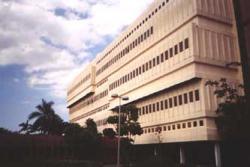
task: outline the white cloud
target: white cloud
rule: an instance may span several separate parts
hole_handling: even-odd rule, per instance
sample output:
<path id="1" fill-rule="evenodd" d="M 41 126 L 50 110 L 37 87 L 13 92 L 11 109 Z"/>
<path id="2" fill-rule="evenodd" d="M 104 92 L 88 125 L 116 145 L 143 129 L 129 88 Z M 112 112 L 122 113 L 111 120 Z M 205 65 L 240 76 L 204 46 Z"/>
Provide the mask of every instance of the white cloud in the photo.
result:
<path id="1" fill-rule="evenodd" d="M 14 64 L 20 64 L 25 66 L 25 72 L 29 75 L 28 82 L 32 88 L 45 88 L 49 90 L 52 96 L 61 98 L 65 98 L 67 85 L 79 71 L 83 69 L 86 64 L 92 59 L 91 49 L 101 44 L 105 44 L 107 36 L 112 37 L 116 36 L 122 29 L 125 26 L 132 22 L 152 0 L 141 0 L 139 1 L 129 0 L 48 0 L 36 1 L 38 0 L 0 0 L 0 66 L 4 66 Z"/>

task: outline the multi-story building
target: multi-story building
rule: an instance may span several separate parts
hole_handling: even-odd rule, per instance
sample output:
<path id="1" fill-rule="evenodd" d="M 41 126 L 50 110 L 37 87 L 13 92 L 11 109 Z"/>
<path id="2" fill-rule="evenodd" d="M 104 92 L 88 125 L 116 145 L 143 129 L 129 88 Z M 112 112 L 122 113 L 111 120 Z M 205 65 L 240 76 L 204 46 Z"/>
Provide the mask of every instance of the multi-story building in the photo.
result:
<path id="1" fill-rule="evenodd" d="M 141 136 L 136 136 L 135 140 L 135 144 L 147 144 L 158 143 L 159 138 L 155 134 L 157 128 L 161 128 L 161 143 L 178 143 L 208 141 L 215 141 L 219 140 L 214 119 L 216 116 L 216 110 L 218 102 L 213 93 L 214 89 L 205 85 L 206 81 L 226 78 L 233 83 L 237 83 L 241 82 L 242 78 L 238 68 L 229 66 L 225 66 L 229 63 L 240 61 L 233 5 L 232 0 L 157 0 L 138 18 L 124 31 L 101 53 L 97 56 L 79 76 L 78 75 L 69 87 L 67 100 L 70 114 L 70 121 L 83 125 L 88 117 L 95 120 L 100 130 L 110 126 L 106 122 L 107 117 L 113 113 L 109 110 L 119 105 L 119 100 L 110 98 L 112 94 L 117 94 L 129 97 L 129 101 L 123 101 L 122 104 L 132 103 L 136 104 L 139 109 L 139 120 L 144 132 Z M 219 150 L 216 144 L 215 150 L 217 155 Z M 218 167 L 220 162 L 216 161 Z"/>

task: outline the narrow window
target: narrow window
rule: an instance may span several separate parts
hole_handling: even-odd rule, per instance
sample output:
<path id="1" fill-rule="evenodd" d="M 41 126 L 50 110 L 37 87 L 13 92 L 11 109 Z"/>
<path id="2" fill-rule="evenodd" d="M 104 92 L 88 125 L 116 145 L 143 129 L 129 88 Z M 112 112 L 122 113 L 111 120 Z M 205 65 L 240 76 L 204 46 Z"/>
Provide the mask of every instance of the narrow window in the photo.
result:
<path id="1" fill-rule="evenodd" d="M 168 60 L 168 50 L 166 50 L 165 53 L 165 60 Z"/>
<path id="2" fill-rule="evenodd" d="M 145 107 L 142 107 L 142 113 L 144 116 L 145 112 Z"/>
<path id="3" fill-rule="evenodd" d="M 144 74 L 145 70 L 145 65 L 142 65 L 142 71 Z"/>
<path id="4" fill-rule="evenodd" d="M 150 59 L 149 64 L 149 69 L 153 68 L 152 67 L 152 61 Z"/>
<path id="5" fill-rule="evenodd" d="M 154 30 L 153 32 L 153 27 L 151 27 L 151 34 L 153 34 Z"/>
<path id="6" fill-rule="evenodd" d="M 167 130 L 166 126 L 163 126 L 163 131 L 166 131 Z"/>
<path id="7" fill-rule="evenodd" d="M 183 50 L 183 42 L 180 42 L 179 45 L 180 52 L 184 51 Z"/>
<path id="8" fill-rule="evenodd" d="M 189 101 L 192 102 L 194 101 L 193 96 L 193 92 L 191 90 L 189 93 Z"/>
<path id="9" fill-rule="evenodd" d="M 139 71 L 137 67 L 136 72 L 136 76 L 140 75 L 139 74 Z"/>
<path id="10" fill-rule="evenodd" d="M 165 109 L 164 108 L 164 101 L 161 101 L 161 110 Z"/>
<path id="11" fill-rule="evenodd" d="M 155 65 L 156 61 L 154 57 L 153 60 L 153 68 L 156 64 Z"/>
<path id="12" fill-rule="evenodd" d="M 184 104 L 187 104 L 188 102 L 187 92 L 186 94 L 185 92 L 184 97 Z"/>
<path id="13" fill-rule="evenodd" d="M 155 102 L 153 105 L 153 112 L 155 112 Z"/>
<path id="14" fill-rule="evenodd" d="M 182 126 L 183 129 L 187 128 L 186 127 L 186 123 L 183 123 Z"/>
<path id="15" fill-rule="evenodd" d="M 175 45 L 174 49 L 175 51 L 175 55 L 178 54 L 178 45 Z"/>
<path id="16" fill-rule="evenodd" d="M 172 130 L 171 129 L 171 126 L 168 126 L 168 131 Z"/>
<path id="17" fill-rule="evenodd" d="M 182 95 L 180 95 L 178 96 L 179 104 L 180 105 L 182 105 Z"/>
<path id="18" fill-rule="evenodd" d="M 191 128 L 191 122 L 188 122 L 188 128 Z"/>
<path id="19" fill-rule="evenodd" d="M 160 64 L 160 56 L 157 56 L 157 65 Z"/>
<path id="20" fill-rule="evenodd" d="M 164 54 L 162 52 L 161 57 L 161 62 L 164 62 Z"/>
<path id="21" fill-rule="evenodd" d="M 195 127 L 197 127 L 197 122 L 195 120 L 193 123 L 194 128 Z"/>
<path id="22" fill-rule="evenodd" d="M 148 105 L 149 111 L 149 113 L 153 112 L 151 110 L 151 104 Z"/>
<path id="23" fill-rule="evenodd" d="M 165 109 L 169 108 L 168 107 L 168 100 L 166 98 L 165 103 Z"/>
<path id="24" fill-rule="evenodd" d="M 172 108 L 173 105 L 172 98 L 169 98 L 169 108 Z"/>
<path id="25" fill-rule="evenodd" d="M 172 129 L 175 130 L 175 125 L 172 125 Z"/>
<path id="26" fill-rule="evenodd" d="M 204 124 L 203 120 L 200 120 L 199 123 L 200 126 L 204 126 Z"/>
<path id="27" fill-rule="evenodd" d="M 146 63 L 146 71 L 148 71 L 148 63 Z"/>
<path id="28" fill-rule="evenodd" d="M 159 102 L 157 102 L 156 105 L 157 111 L 159 111 L 160 107 Z"/>
<path id="29" fill-rule="evenodd" d="M 141 67 L 139 67 L 139 76 L 141 73 Z"/>
<path id="30" fill-rule="evenodd" d="M 146 109 L 146 114 L 148 114 L 148 106 L 144 107 L 146 108 L 145 111 Z"/>
<path id="31" fill-rule="evenodd" d="M 181 127 L 181 125 L 179 124 L 177 124 L 177 129 L 180 129 Z"/>
<path id="32" fill-rule="evenodd" d="M 198 101 L 200 100 L 199 91 L 200 90 L 195 90 L 195 100 Z"/>
<path id="33" fill-rule="evenodd" d="M 169 53 L 170 51 L 170 58 L 173 57 L 173 48 L 170 48 Z"/>
<path id="34" fill-rule="evenodd" d="M 178 105 L 177 102 L 177 96 L 175 96 L 174 99 L 174 106 L 176 107 Z"/>
<path id="35" fill-rule="evenodd" d="M 190 39 L 186 38 L 184 44 L 185 42 L 185 49 L 188 49 L 189 47 L 189 40 Z"/>

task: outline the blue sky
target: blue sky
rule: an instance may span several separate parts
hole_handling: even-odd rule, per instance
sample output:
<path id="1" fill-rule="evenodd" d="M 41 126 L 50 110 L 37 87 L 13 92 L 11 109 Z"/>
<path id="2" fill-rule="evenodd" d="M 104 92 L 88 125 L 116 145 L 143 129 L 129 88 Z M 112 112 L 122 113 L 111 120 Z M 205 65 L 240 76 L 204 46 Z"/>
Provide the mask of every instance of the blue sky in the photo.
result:
<path id="1" fill-rule="evenodd" d="M 139 16 L 139 14 L 154 0 L 69 0 L 45 0 L 41 1 L 35 0 L 0 0 L 0 101 L 0 110 L 1 114 L 0 121 L 0 127 L 4 127 L 13 130 L 18 130 L 18 124 L 25 121 L 30 113 L 35 110 L 35 106 L 39 104 L 43 97 L 46 101 L 55 101 L 54 110 L 66 121 L 68 121 L 68 112 L 66 106 L 66 94 L 67 86 L 78 73 L 82 71 L 87 64 L 101 51 L 129 24 Z"/>

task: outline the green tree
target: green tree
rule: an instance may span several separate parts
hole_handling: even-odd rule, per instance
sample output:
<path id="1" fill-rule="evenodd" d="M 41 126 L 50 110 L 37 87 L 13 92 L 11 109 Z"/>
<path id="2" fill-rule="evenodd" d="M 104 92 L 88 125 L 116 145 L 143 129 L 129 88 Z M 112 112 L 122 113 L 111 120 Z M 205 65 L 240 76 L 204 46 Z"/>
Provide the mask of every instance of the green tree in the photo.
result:
<path id="1" fill-rule="evenodd" d="M 37 106 L 36 107 L 37 110 L 31 113 L 28 118 L 29 121 L 34 120 L 33 124 L 32 125 L 32 129 L 36 132 L 41 132 L 42 134 L 51 135 L 61 135 L 63 131 L 63 120 L 59 117 L 61 116 L 57 115 L 52 107 L 54 103 L 53 101 L 48 102 L 43 99 L 42 100 L 42 104 L 40 104 Z"/>
<path id="2" fill-rule="evenodd" d="M 205 84 L 208 86 L 211 86 L 215 88 L 214 95 L 215 93 L 216 97 L 222 102 L 220 102 L 216 111 L 217 115 L 216 119 L 216 123 L 220 134 L 222 138 L 227 139 L 250 139 L 250 129 L 249 131 L 250 123 L 250 113 L 248 108 L 247 110 L 247 103 L 245 95 L 240 92 L 243 92 L 243 85 L 239 85 L 236 87 L 231 86 L 224 77 L 218 81 L 209 81 Z"/>
<path id="3" fill-rule="evenodd" d="M 107 128 L 103 130 L 103 134 L 105 137 L 114 138 L 116 134 L 116 132 L 112 129 L 114 128 Z"/>
<path id="4" fill-rule="evenodd" d="M 8 135 L 13 133 L 9 130 L 5 128 L 0 127 L 0 135 Z"/>
<path id="5" fill-rule="evenodd" d="M 138 121 L 138 108 L 134 105 L 129 105 L 125 106 L 121 106 L 121 112 L 120 116 L 121 120 L 120 129 L 120 134 L 121 136 L 125 136 L 132 140 L 132 136 L 139 135 L 140 135 L 144 132 L 143 131 Z M 115 125 L 116 129 L 116 133 L 118 130 L 118 115 L 119 109 L 118 107 L 113 110 L 113 111 L 115 115 L 108 117 L 107 121 L 110 125 L 111 124 Z"/>
<path id="6" fill-rule="evenodd" d="M 33 125 L 29 124 L 29 120 L 26 120 L 28 121 L 19 124 L 19 126 L 21 129 L 20 128 L 19 133 L 23 133 L 28 134 L 32 133 L 32 126 Z"/>

